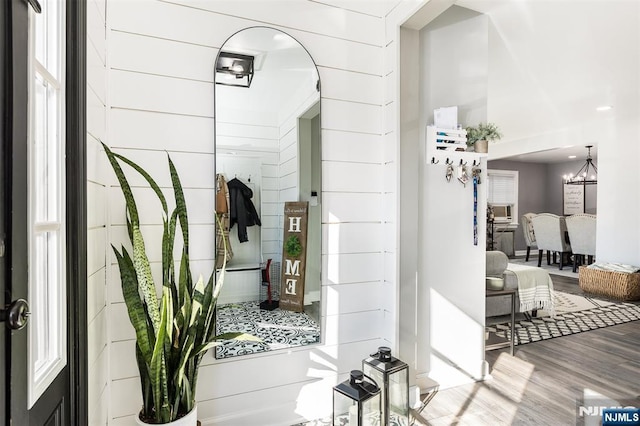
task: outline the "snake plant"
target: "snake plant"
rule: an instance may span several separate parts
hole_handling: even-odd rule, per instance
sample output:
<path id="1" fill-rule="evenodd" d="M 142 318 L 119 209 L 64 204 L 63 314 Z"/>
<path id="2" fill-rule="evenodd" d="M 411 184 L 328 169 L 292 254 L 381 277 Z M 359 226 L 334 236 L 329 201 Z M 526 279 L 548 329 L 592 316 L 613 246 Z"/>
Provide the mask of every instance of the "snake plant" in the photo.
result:
<path id="1" fill-rule="evenodd" d="M 215 336 L 215 324 L 214 311 L 224 280 L 226 257 L 214 283 L 215 272 L 211 274 L 206 285 L 201 275 L 194 285 L 189 265 L 189 235 L 187 209 L 179 176 L 169 155 L 168 163 L 176 205 L 170 215 L 164 194 L 150 175 L 137 164 L 125 157 L 112 151 L 103 143 L 106 154 L 119 182 L 126 204 L 126 216 L 128 233 L 132 248 L 131 254 L 123 245 L 119 251 L 112 245 L 119 267 L 123 294 L 130 320 L 136 335 L 136 359 L 140 375 L 143 403 L 140 418 L 146 422 L 156 424 L 169 423 L 189 413 L 194 408 L 199 365 L 207 350 L 229 339 L 248 340 L 259 340 L 252 336 L 241 333 L 227 333 Z M 136 202 L 120 163 L 130 166 L 147 181 L 159 200 L 163 219 L 162 252 L 162 298 L 158 300 L 144 241 L 140 228 L 140 220 Z M 182 248 L 180 256 L 179 270 L 175 271 L 174 248 L 177 227 L 182 232 Z M 217 227 L 221 225 L 216 215 Z"/>

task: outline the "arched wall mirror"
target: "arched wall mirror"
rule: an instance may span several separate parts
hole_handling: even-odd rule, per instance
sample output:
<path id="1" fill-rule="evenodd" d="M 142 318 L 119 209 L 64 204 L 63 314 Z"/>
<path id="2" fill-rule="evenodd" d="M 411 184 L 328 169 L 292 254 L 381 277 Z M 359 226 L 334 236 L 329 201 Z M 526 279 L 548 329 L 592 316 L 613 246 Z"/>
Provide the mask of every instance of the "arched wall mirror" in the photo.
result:
<path id="1" fill-rule="evenodd" d="M 219 297 L 216 312 L 216 326 L 218 333 L 242 331 L 260 338 L 261 342 L 229 341 L 216 348 L 215 357 L 226 358 L 320 342 L 321 262 L 321 182 L 320 93 L 319 75 L 315 63 L 302 45 L 290 36 L 273 28 L 253 27 L 241 31 L 230 37 L 221 48 L 216 61 L 215 80 L 215 131 L 216 211 L 225 226 L 229 225 L 228 239 L 230 246 L 224 285 Z M 216 264 L 221 265 L 222 255 L 218 249 Z M 218 234 L 216 247 L 222 247 Z"/>

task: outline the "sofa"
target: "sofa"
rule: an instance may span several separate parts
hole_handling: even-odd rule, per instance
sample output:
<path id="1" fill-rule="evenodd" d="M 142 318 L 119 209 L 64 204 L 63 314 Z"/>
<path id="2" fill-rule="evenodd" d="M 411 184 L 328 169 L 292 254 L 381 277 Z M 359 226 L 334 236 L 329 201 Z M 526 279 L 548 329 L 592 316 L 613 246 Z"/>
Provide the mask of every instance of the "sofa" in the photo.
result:
<path id="1" fill-rule="evenodd" d="M 513 289 L 517 290 L 518 286 L 518 281 L 517 277 L 513 272 L 506 270 L 508 265 L 509 260 L 506 254 L 500 251 L 486 251 L 486 266 L 487 288 L 491 288 L 489 286 L 499 284 L 500 278 L 503 283 L 503 288 L 508 289 Z M 510 303 L 511 299 L 509 296 L 494 297 L 486 298 L 486 316 L 489 317 L 505 315 L 509 315 L 511 311 Z M 519 312 L 519 299 L 517 291 L 516 294 L 516 313 Z"/>

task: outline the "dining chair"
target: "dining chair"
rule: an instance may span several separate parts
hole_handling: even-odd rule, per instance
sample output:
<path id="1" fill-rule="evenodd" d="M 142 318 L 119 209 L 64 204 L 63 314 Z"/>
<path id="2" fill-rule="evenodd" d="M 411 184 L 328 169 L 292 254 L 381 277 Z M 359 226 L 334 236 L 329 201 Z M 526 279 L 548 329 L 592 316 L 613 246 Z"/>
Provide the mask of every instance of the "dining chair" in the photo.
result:
<path id="1" fill-rule="evenodd" d="M 566 218 L 566 224 L 572 251 L 574 255 L 573 260 L 573 272 L 576 272 L 578 265 L 583 263 L 587 255 L 587 263 L 592 263 L 596 253 L 596 215 L 590 214 L 575 214 Z"/>
<path id="2" fill-rule="evenodd" d="M 524 237 L 526 244 L 527 249 L 526 254 L 525 261 L 528 262 L 530 255 L 531 247 L 537 247 L 535 234 L 531 220 L 536 214 L 534 213 L 527 213 L 522 216 L 521 220 Z"/>
<path id="3" fill-rule="evenodd" d="M 536 243 L 539 249 L 538 268 L 541 264 L 543 251 L 547 250 L 547 264 L 551 265 L 550 253 L 554 253 L 554 262 L 556 253 L 560 253 L 559 268 L 561 271 L 564 265 L 565 255 L 568 259 L 572 250 L 571 245 L 567 239 L 567 229 L 564 217 L 549 213 L 542 213 L 535 216 L 531 219 L 536 237 Z"/>

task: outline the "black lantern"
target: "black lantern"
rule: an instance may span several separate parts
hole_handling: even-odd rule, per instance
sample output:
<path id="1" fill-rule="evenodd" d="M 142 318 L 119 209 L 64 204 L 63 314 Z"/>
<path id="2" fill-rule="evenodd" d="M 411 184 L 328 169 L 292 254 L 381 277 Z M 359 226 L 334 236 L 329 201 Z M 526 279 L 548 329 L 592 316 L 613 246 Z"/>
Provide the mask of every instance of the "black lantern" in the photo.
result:
<path id="1" fill-rule="evenodd" d="M 378 352 L 363 361 L 363 370 L 364 374 L 370 376 L 381 387 L 381 414 L 382 412 L 381 426 L 387 426 L 392 424 L 403 425 L 401 426 L 409 425 L 409 398 L 408 365 L 400 360 L 391 356 L 391 350 L 387 347 L 379 347 Z"/>
<path id="2" fill-rule="evenodd" d="M 335 386 L 333 396 L 333 426 L 373 426 L 379 424 L 381 403 L 380 396 L 380 389 L 376 383 L 372 381 L 365 381 L 365 376 L 362 371 L 356 370 L 350 371 L 350 379 Z"/>

